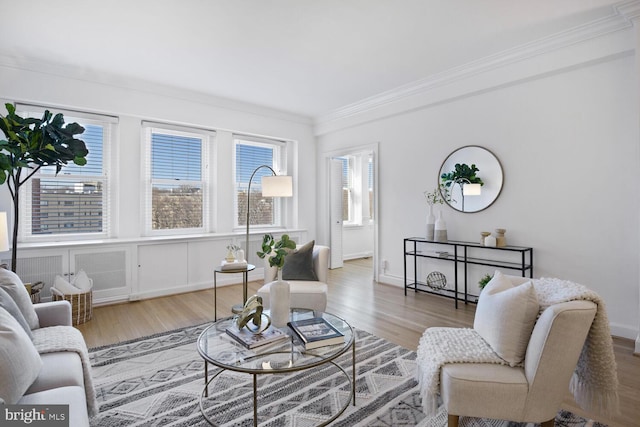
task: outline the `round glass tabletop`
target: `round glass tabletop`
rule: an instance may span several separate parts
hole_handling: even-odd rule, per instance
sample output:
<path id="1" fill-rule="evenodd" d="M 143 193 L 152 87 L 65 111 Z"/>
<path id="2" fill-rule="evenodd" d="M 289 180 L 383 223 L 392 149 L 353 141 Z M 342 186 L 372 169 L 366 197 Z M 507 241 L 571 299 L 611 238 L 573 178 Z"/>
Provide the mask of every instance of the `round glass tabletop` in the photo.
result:
<path id="1" fill-rule="evenodd" d="M 286 326 L 279 329 L 286 334 L 286 338 L 264 345 L 250 349 L 238 342 L 225 331 L 233 324 L 233 317 L 225 318 L 214 323 L 202 332 L 197 342 L 197 347 L 200 354 L 205 360 L 220 368 L 234 371 L 258 374 L 263 373 L 274 373 L 294 371 L 306 369 L 326 363 L 345 353 L 353 343 L 354 335 L 352 328 L 346 321 L 332 314 L 304 309 L 291 309 L 290 320 L 302 320 L 317 317 L 323 318 L 344 335 L 344 342 L 339 344 L 320 347 L 306 351 L 303 343 L 292 329 Z"/>

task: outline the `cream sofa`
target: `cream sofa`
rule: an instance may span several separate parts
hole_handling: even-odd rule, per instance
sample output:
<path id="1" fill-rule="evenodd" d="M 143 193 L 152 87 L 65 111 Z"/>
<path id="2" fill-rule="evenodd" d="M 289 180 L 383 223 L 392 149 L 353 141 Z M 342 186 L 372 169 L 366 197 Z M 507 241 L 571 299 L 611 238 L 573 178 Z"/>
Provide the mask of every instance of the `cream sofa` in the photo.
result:
<path id="1" fill-rule="evenodd" d="M 98 411 L 91 379 L 88 353 L 81 333 L 72 326 L 71 305 L 68 301 L 61 301 L 32 304 L 24 287 L 15 274 L 4 270 L 0 274 L 0 293 L 3 297 L 0 306 L 0 400 L 7 404 L 30 405 L 69 405 L 69 426 L 89 426 L 89 415 Z M 6 304 L 12 304 L 11 297 L 15 303 L 13 311 Z M 20 319 L 20 312 L 25 315 Z M 17 315 L 16 308 L 20 311 Z"/>

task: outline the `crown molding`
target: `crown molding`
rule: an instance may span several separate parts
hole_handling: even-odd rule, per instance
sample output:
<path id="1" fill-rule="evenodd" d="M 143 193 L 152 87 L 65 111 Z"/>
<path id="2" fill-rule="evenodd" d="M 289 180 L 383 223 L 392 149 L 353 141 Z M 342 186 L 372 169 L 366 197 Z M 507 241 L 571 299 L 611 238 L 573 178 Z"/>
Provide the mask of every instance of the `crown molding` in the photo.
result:
<path id="1" fill-rule="evenodd" d="M 557 33 L 447 70 L 345 106 L 329 113 L 315 118 L 315 134 L 319 135 L 344 128 L 343 122 L 349 122 L 348 126 L 368 121 L 364 115 L 374 115 L 381 119 L 380 114 L 390 115 L 416 109 L 415 102 L 408 102 L 412 107 L 403 108 L 400 104 L 404 101 L 419 96 L 425 96 L 438 89 L 502 68 L 587 42 L 633 27 L 633 20 L 640 18 L 640 0 L 633 0 L 613 6 L 611 15 Z M 374 113 L 379 110 L 386 110 L 386 113 Z M 426 101 L 425 106 L 431 104 Z"/>
<path id="2" fill-rule="evenodd" d="M 12 55 L 7 52 L 0 51 L 0 67 L 32 72 L 73 80 L 106 86 L 142 93 L 164 96 L 168 98 L 177 99 L 235 111 L 243 113 L 263 116 L 309 126 L 313 124 L 312 118 L 305 116 L 245 102 L 181 88 L 152 82 L 146 80 L 128 77 L 92 70 L 43 61 L 38 59 L 22 58 Z"/>

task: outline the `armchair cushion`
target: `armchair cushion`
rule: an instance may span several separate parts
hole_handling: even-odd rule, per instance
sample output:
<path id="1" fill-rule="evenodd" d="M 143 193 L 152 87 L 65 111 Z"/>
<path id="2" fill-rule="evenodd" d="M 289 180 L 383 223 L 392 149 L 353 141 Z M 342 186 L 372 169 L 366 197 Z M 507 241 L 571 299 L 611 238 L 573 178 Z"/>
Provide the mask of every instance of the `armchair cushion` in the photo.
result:
<path id="1" fill-rule="evenodd" d="M 521 363 L 524 359 L 531 333 L 534 327 L 539 310 L 538 300 L 533 285 L 530 281 L 514 287 L 509 278 L 497 270 L 494 276 L 481 293 L 477 306 L 474 322 L 474 328 L 499 356 L 511 366 L 515 366 Z"/>
<path id="2" fill-rule="evenodd" d="M 314 270 L 313 259 L 313 249 L 316 242 L 312 240 L 299 248 L 289 253 L 285 258 L 285 262 L 282 271 L 282 276 L 283 280 L 295 280 L 318 281 L 318 278 Z"/>
<path id="3" fill-rule="evenodd" d="M 13 272 L 0 267 L 0 285 L 13 299 L 25 318 L 31 330 L 36 329 L 40 327 L 38 318 L 36 314 L 29 294 L 20 278 Z"/>

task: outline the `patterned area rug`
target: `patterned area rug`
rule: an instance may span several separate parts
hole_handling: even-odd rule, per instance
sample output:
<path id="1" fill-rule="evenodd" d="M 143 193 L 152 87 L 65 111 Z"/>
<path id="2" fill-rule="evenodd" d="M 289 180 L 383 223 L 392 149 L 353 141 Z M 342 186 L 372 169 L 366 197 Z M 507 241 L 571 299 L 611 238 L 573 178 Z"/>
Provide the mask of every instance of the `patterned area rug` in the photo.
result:
<path id="1" fill-rule="evenodd" d="M 204 363 L 196 349 L 196 340 L 207 325 L 200 325 L 145 338 L 90 350 L 95 388 L 101 413 L 90 421 L 92 426 L 208 426 L 201 413 L 198 401 L 203 389 Z M 351 405 L 332 425 L 344 427 L 363 426 L 407 426 L 442 427 L 447 425 L 447 413 L 442 411 L 432 418 L 424 418 L 417 383 L 414 378 L 416 353 L 360 330 L 356 330 L 357 359 L 356 406 Z M 340 371 L 331 365 L 286 375 L 258 375 L 258 417 L 260 426 L 315 426 L 328 419 L 345 403 L 349 396 L 349 384 Z M 206 412 L 220 426 L 253 426 L 252 378 L 249 374 L 223 373 L 210 384 L 209 397 L 203 402 Z M 461 425 L 471 427 L 533 427 L 534 425 L 473 418 L 461 418 Z M 576 427 L 581 426 L 604 427 L 601 424 L 575 416 L 569 412 L 561 411 L 556 418 L 556 426 Z M 351 351 L 338 360 L 350 372 Z"/>

